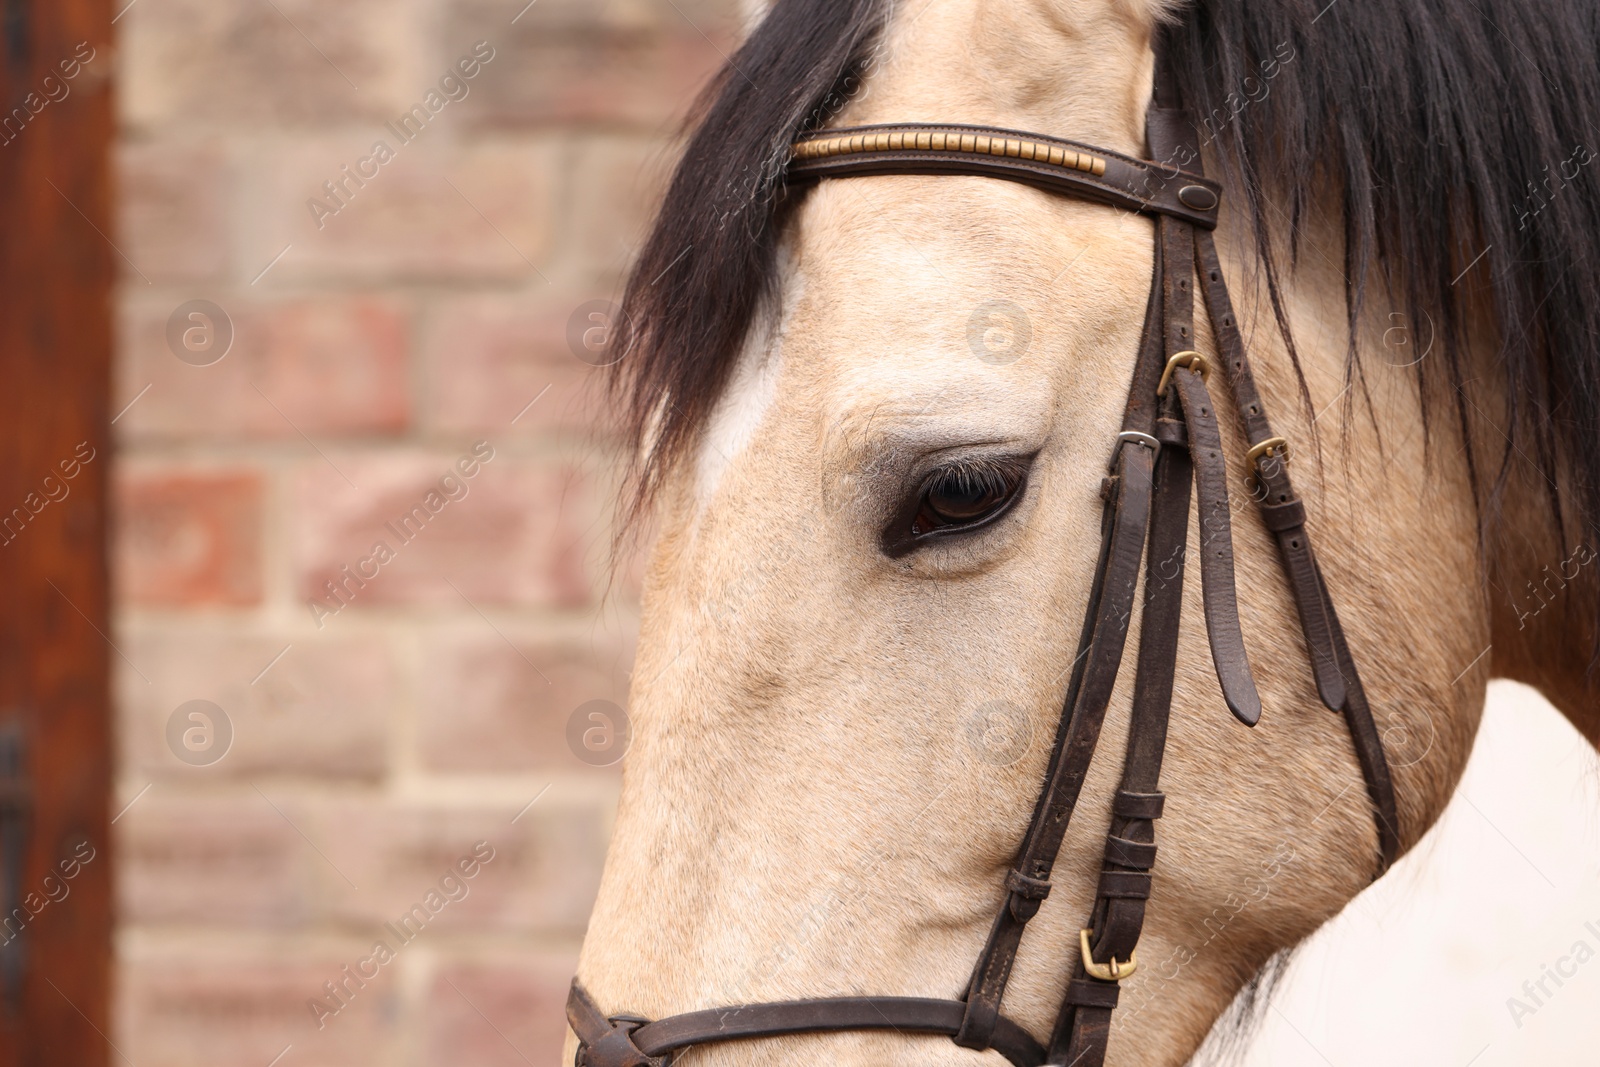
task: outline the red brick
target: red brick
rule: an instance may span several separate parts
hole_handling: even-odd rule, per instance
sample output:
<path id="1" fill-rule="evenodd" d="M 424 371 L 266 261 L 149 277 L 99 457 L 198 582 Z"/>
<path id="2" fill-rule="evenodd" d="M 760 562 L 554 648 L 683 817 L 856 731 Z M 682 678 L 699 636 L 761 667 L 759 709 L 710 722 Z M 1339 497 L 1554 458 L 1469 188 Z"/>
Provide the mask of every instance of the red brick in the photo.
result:
<path id="1" fill-rule="evenodd" d="M 400 700 L 391 654 L 381 639 L 361 635 L 261 636 L 192 625 L 140 629 L 120 643 L 139 673 L 127 668 L 118 672 L 122 765 L 146 777 L 190 781 L 267 774 L 373 779 L 382 774 L 387 764 L 386 739 L 391 710 Z M 213 701 L 227 714 L 234 730 L 232 746 L 219 761 L 199 769 L 182 763 L 167 749 L 166 724 L 175 709 L 193 698 Z"/>
<path id="2" fill-rule="evenodd" d="M 499 54 L 474 95 L 466 103 L 476 123 L 494 127 L 564 124 L 630 125 L 662 133 L 685 113 L 700 90 L 736 46 L 736 0 L 681 4 L 678 10 L 663 0 L 621 4 L 538 3 L 493 40 Z M 481 0 L 467 0 L 456 5 L 456 18 L 469 25 L 490 26 L 500 7 Z"/>
<path id="3" fill-rule="evenodd" d="M 262 591 L 262 480 L 257 472 L 244 470 L 203 472 L 124 468 L 116 478 L 117 516 L 115 554 L 116 595 L 121 602 L 145 606 L 181 607 L 207 605 L 245 606 L 259 602 Z"/>
<path id="4" fill-rule="evenodd" d="M 384 129 L 360 140 L 318 140 L 286 150 L 273 159 L 255 245 L 262 268 L 287 245 L 292 249 L 257 284 L 267 287 L 306 282 L 348 285 L 352 281 L 517 280 L 544 283 L 540 275 L 550 255 L 559 157 L 553 144 L 488 144 L 459 148 L 448 139 L 463 120 L 449 105 L 408 145 Z M 396 152 L 395 158 L 349 196 L 337 214 L 316 217 L 307 205 L 314 197 L 330 205 L 322 183 L 340 177 L 340 165 L 357 166 L 380 138 Z"/>
<path id="5" fill-rule="evenodd" d="M 416 938 L 436 945 L 448 931 L 510 931 L 579 935 L 587 924 L 597 888 L 608 837 L 601 810 L 590 802 L 567 803 L 556 785 L 518 816 L 527 800 L 506 805 L 439 808 L 345 802 L 323 807 L 320 830 L 312 835 L 360 891 L 343 882 L 329 883 L 330 905 L 344 921 L 377 924 L 396 921 L 424 898 L 477 842 L 486 841 L 496 854 L 466 884 L 468 895 L 443 907 Z M 529 788 L 529 801 L 539 794 L 541 786 Z"/>
<path id="6" fill-rule="evenodd" d="M 400 1029 L 405 1018 L 396 961 L 384 969 L 320 1029 L 307 1001 L 323 992 L 323 985 L 370 952 L 370 941 L 354 940 L 308 949 L 293 945 L 271 952 L 251 943 L 231 944 L 213 939 L 204 950 L 125 951 L 119 969 L 116 1042 L 128 1061 L 146 1067 L 265 1067 L 290 1044 L 294 1048 L 278 1063 L 285 1067 L 373 1067 L 398 1062 Z"/>
<path id="7" fill-rule="evenodd" d="M 558 296 L 541 289 L 533 296 L 474 296 L 445 301 L 432 315 L 422 343 L 429 407 L 421 416 L 429 429 L 454 435 L 477 433 L 495 437 L 558 434 L 591 438 L 606 431 L 603 371 L 576 357 L 567 344 L 568 323 L 576 310 L 604 291 L 567 291 Z"/>
<path id="8" fill-rule="evenodd" d="M 480 1067 L 523 1067 L 558 1063 L 566 1031 L 564 1006 L 578 953 L 544 951 L 524 953 L 515 960 L 449 963 L 440 969 L 428 991 L 425 1012 L 425 1067 L 459 1067 L 462 1063 Z"/>
<path id="9" fill-rule="evenodd" d="M 119 148 L 120 245 L 137 271 L 151 281 L 217 280 L 227 267 L 229 222 L 226 206 L 230 184 L 225 155 L 213 145 L 166 141 L 124 144 Z"/>
<path id="10" fill-rule="evenodd" d="M 561 32 L 572 34 L 625 33 L 653 36 L 699 27 L 711 34 L 729 32 L 748 0 L 608 0 L 599 4 L 589 0 L 542 0 L 519 11 L 512 37 Z M 498 27 L 506 25 L 505 5 L 496 0 L 449 0 L 449 22 L 475 37 L 493 36 L 499 45 Z"/>
<path id="11" fill-rule="evenodd" d="M 302 433 L 317 441 L 330 437 L 398 433 L 410 422 L 409 338 L 410 316 L 401 302 L 383 296 L 355 295 L 264 303 L 224 297 L 217 301 L 234 325 L 233 347 L 217 363 L 199 368 L 179 360 L 167 346 L 166 324 L 179 302 L 142 300 L 126 308 L 122 318 L 123 346 L 119 393 L 128 398 L 151 386 L 118 422 L 118 430 L 129 439 L 284 439 L 303 443 Z"/>
<path id="12" fill-rule="evenodd" d="M 439 771 L 518 771 L 548 768 L 581 771 L 585 769 L 568 748 L 565 731 L 572 712 L 588 700 L 605 699 L 626 706 L 631 648 L 547 643 L 510 646 L 492 634 L 483 638 L 430 640 L 429 670 L 423 675 L 419 697 L 419 748 L 425 767 Z"/>
<path id="13" fill-rule="evenodd" d="M 324 587 L 348 565 L 354 573 L 380 540 L 395 556 L 349 596 L 350 611 L 397 605 L 446 606 L 475 617 L 475 607 L 506 605 L 574 608 L 591 603 L 605 536 L 589 476 L 582 467 L 566 462 L 523 459 L 500 450 L 465 484 L 468 495 L 448 503 L 406 542 L 389 527 L 424 501 L 469 448 L 449 452 L 389 454 L 379 456 L 329 455 L 338 472 L 322 461 L 306 465 L 297 481 L 292 508 L 296 594 L 312 619 L 311 600 L 334 607 Z M 324 626 L 337 626 L 340 618 L 320 618 Z"/>
<path id="14" fill-rule="evenodd" d="M 670 177 L 671 156 L 664 154 L 656 138 L 610 137 L 581 138 L 573 148 L 570 229 L 562 247 L 574 261 L 567 271 L 604 293 L 620 292 L 620 282 L 631 265 L 653 219 Z"/>
<path id="15" fill-rule="evenodd" d="M 289 927 L 302 923 L 317 898 L 317 874 L 310 865 L 323 863 L 281 814 L 253 790 L 246 797 L 202 800 L 159 784 L 133 802 L 116 824 L 118 909 L 123 922 L 211 926 Z"/>
<path id="16" fill-rule="evenodd" d="M 361 119 L 383 121 L 418 85 L 412 57 L 416 30 L 410 7 L 381 0 L 348 0 L 334 5 L 313 0 L 276 0 L 268 5 L 246 0 L 165 0 L 160 4 L 132 4 L 119 22 L 119 94 L 123 121 L 137 129 L 167 126 L 210 127 L 234 134 L 274 127 L 326 126 Z"/>

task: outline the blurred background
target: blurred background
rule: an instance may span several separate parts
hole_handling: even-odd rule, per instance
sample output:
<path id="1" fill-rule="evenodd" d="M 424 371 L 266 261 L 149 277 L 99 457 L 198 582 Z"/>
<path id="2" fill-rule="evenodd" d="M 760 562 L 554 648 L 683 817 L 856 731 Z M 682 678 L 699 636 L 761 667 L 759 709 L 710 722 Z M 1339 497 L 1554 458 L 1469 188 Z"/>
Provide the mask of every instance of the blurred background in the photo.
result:
<path id="1" fill-rule="evenodd" d="M 740 0 L 0 0 L 7 89 L 26 114 L 0 131 L 10 312 L 0 324 L 17 411 L 0 489 L 27 509 L 0 557 L 16 611 L 5 624 L 0 693 L 0 893 L 43 900 L 33 922 L 0 949 L 0 1063 L 130 1064 L 140 1067 L 551 1067 L 565 1031 L 561 1008 L 600 872 L 619 773 L 582 735 L 624 705 L 637 620 L 637 559 L 608 570 L 616 455 L 596 389 L 593 341 L 664 181 L 682 115 L 740 35 Z M 1534 693 L 1497 684 L 1469 773 L 1451 810 L 1423 846 L 1299 953 L 1279 994 L 1248 1029 L 1221 1028 L 1203 1059 L 1260 1065 L 1593 1063 L 1600 964 L 1571 963 L 1578 941 L 1600 953 L 1600 798 L 1593 751 Z M 1571 973 L 1534 1002 L 1523 988 L 1565 957 Z"/>
<path id="2" fill-rule="evenodd" d="M 636 578 L 607 573 L 613 461 L 586 343 L 652 212 L 684 111 L 738 36 L 736 0 L 138 0 L 113 27 L 117 68 L 116 223 L 121 253 L 113 406 L 116 447 L 113 548 L 118 783 L 116 992 L 111 1039 L 139 1067 L 235 1064 L 305 1066 L 555 1064 L 564 1031 L 563 1005 L 602 862 L 620 769 L 582 763 L 567 742 L 568 721 L 588 701 L 624 702 L 636 623 Z M 365 987 L 345 979 L 383 933 L 482 840 L 495 856 Z M 213 746 L 191 767 L 175 759 L 167 725 L 177 707 L 200 698 L 223 709 L 234 733 L 225 757 Z"/>

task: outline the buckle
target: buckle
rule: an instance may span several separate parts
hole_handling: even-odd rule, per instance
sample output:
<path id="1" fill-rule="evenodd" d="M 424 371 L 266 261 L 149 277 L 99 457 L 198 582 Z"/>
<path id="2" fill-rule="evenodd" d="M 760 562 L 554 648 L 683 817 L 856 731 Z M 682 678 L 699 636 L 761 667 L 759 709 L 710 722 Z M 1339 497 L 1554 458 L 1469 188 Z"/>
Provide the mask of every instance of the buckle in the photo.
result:
<path id="1" fill-rule="evenodd" d="M 1123 445 L 1132 443 L 1150 448 L 1155 455 L 1159 455 L 1161 448 L 1161 442 L 1152 435 L 1139 431 L 1129 430 L 1120 432 L 1117 436 L 1113 450 L 1108 461 L 1108 471 L 1114 472 Z"/>
<path id="2" fill-rule="evenodd" d="M 1247 463 L 1253 466 L 1264 456 L 1279 458 L 1282 463 L 1288 463 L 1290 456 L 1290 447 L 1288 441 L 1279 435 L 1265 439 L 1248 450 L 1246 457 Z"/>
<path id="3" fill-rule="evenodd" d="M 1085 927 L 1080 933 L 1081 958 L 1085 970 L 1091 977 L 1104 981 L 1118 981 L 1134 973 L 1137 967 L 1136 951 L 1131 951 L 1127 961 L 1119 961 L 1114 958 L 1105 963 L 1098 963 L 1093 959 L 1090 946 L 1091 929 Z"/>
<path id="4" fill-rule="evenodd" d="M 1204 355 L 1194 350 L 1185 350 L 1174 354 L 1168 360 L 1157 388 L 1157 396 L 1164 398 L 1174 370 L 1179 367 L 1186 367 L 1201 376 L 1202 380 L 1209 380 L 1210 364 Z"/>

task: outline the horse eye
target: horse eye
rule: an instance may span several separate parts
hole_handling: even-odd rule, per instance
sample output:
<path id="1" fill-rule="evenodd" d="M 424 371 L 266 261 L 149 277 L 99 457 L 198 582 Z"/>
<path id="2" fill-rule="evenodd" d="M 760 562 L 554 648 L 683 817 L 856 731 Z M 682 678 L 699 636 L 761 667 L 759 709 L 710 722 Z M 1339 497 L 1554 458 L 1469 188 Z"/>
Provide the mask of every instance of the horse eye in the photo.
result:
<path id="1" fill-rule="evenodd" d="M 1028 463 L 1026 459 L 1008 458 L 1004 460 L 967 460 L 942 466 L 927 476 L 893 528 L 886 531 L 885 544 L 891 555 L 901 555 L 929 536 L 959 533 L 982 527 L 1002 515 L 1021 495 Z"/>
<path id="2" fill-rule="evenodd" d="M 1016 483 L 997 472 L 985 469 L 948 468 L 935 473 L 923 492 L 923 505 L 913 523 L 913 533 L 924 533 L 947 526 L 968 524 L 987 515 L 1008 500 Z"/>

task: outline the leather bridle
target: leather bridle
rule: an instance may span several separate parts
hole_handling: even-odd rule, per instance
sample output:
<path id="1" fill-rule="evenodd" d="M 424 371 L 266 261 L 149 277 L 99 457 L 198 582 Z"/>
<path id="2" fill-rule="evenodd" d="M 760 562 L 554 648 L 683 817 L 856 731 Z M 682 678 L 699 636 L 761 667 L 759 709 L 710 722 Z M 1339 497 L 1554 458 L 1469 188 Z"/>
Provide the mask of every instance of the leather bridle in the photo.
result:
<path id="1" fill-rule="evenodd" d="M 659 1020 L 605 1014 L 575 980 L 567 1006 L 568 1021 L 581 1041 L 575 1067 L 664 1067 L 678 1050 L 699 1044 L 814 1032 L 885 1029 L 947 1035 L 964 1048 L 996 1050 L 1018 1067 L 1101 1067 L 1122 979 L 1133 972 L 1156 853 L 1153 827 L 1165 804 L 1159 785 L 1176 665 L 1191 495 L 1197 498 L 1203 607 L 1215 669 L 1228 707 L 1247 725 L 1255 725 L 1261 711 L 1242 640 L 1235 595 L 1226 462 L 1207 377 L 1220 368 L 1248 441 L 1252 494 L 1275 541 L 1295 599 L 1320 699 L 1346 719 L 1374 810 L 1381 875 L 1400 848 L 1393 785 L 1379 734 L 1305 527 L 1305 509 L 1289 484 L 1287 443 L 1273 434 L 1241 339 L 1213 241 L 1222 188 L 1202 175 L 1195 125 L 1182 106 L 1171 69 L 1158 58 L 1155 90 L 1146 123 L 1151 162 L 1048 136 L 980 126 L 908 124 L 839 129 L 807 136 L 794 145 L 787 178 L 791 185 L 864 174 L 967 174 L 1018 181 L 1151 216 L 1157 225 L 1154 276 L 1129 398 L 1103 486 L 1102 542 L 1075 662 L 1042 791 L 1005 886 L 1006 895 L 962 998 L 833 997 L 696 1011 Z M 1092 913 L 1080 937 L 1081 953 L 1047 1046 L 999 1012 L 1023 931 L 1051 890 L 1050 876 L 1090 764 L 1117 677 L 1144 558 L 1145 592 L 1129 738 Z M 1193 351 L 1194 279 L 1197 273 L 1216 343 L 1215 358 Z"/>

